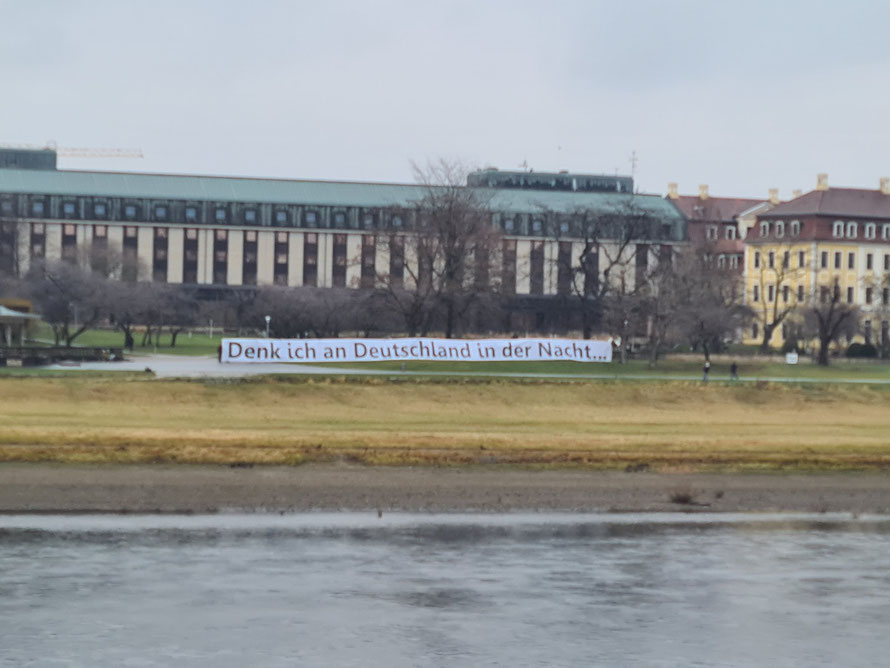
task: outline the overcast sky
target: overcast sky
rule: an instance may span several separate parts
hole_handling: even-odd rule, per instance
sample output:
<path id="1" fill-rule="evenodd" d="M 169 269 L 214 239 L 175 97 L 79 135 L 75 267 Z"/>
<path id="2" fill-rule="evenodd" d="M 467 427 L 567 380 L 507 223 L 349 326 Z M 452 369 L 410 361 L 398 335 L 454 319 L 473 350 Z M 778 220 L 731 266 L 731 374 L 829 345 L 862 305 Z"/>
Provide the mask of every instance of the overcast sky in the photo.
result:
<path id="1" fill-rule="evenodd" d="M 635 151 L 638 190 L 663 194 L 670 180 L 690 195 L 706 182 L 714 195 L 764 197 L 771 186 L 787 198 L 793 188 L 812 189 L 818 172 L 828 172 L 831 184 L 873 188 L 890 172 L 890 3 L 877 1 L 658 1 L 387 0 L 361 1 L 209 0 L 0 0 L 0 142 L 143 149 L 144 160 L 62 159 L 63 168 L 323 179 L 411 182 L 411 163 L 444 157 L 476 166 L 630 174 Z"/>

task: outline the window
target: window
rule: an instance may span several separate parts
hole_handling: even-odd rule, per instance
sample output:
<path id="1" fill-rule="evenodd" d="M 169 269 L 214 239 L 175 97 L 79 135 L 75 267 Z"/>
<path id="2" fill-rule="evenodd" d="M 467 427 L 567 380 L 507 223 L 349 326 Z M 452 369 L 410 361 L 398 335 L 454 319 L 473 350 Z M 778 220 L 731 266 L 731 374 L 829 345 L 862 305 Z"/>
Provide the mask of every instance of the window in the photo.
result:
<path id="1" fill-rule="evenodd" d="M 256 209 L 246 209 L 244 212 L 244 219 L 246 223 L 255 223 L 257 218 Z"/>
<path id="2" fill-rule="evenodd" d="M 775 286 L 773 285 L 769 285 L 768 288 L 767 297 L 767 301 L 771 303 L 775 300 Z"/>
<path id="3" fill-rule="evenodd" d="M 245 234 L 245 241 L 252 243 L 257 241 L 257 232 L 254 230 L 248 230 Z"/>
<path id="4" fill-rule="evenodd" d="M 790 252 L 786 250 L 783 254 L 783 258 L 782 265 L 783 269 L 788 269 L 790 266 Z"/>
<path id="5" fill-rule="evenodd" d="M 865 291 L 865 303 L 867 304 L 871 304 L 873 299 L 873 288 L 871 287 L 867 287 Z"/>
<path id="6" fill-rule="evenodd" d="M 216 230 L 215 233 L 215 237 L 217 241 L 225 241 L 227 238 L 227 232 L 224 230 Z"/>
<path id="7" fill-rule="evenodd" d="M 832 233 L 833 237 L 838 238 L 843 238 L 843 233 L 844 225 L 842 221 L 835 221 L 833 224 Z"/>
<path id="8" fill-rule="evenodd" d="M 885 240 L 890 240 L 890 224 L 883 224 L 882 227 L 882 239 Z"/>
<path id="9" fill-rule="evenodd" d="M 403 222 L 401 217 L 399 216 L 393 216 L 392 221 L 392 226 L 395 228 L 400 228 L 403 226 Z"/>
<path id="10" fill-rule="evenodd" d="M 737 237 L 737 231 L 735 226 L 727 226 L 725 229 L 725 238 L 728 240 L 735 240 Z"/>
<path id="11" fill-rule="evenodd" d="M 569 223 L 565 221 L 562 221 L 559 227 L 561 235 L 562 234 L 567 234 L 569 231 Z"/>
<path id="12" fill-rule="evenodd" d="M 824 269 L 829 267 L 828 266 L 828 252 L 827 252 L 822 251 L 821 256 L 820 267 Z"/>
<path id="13" fill-rule="evenodd" d="M 514 231 L 514 220 L 511 218 L 509 218 L 504 220 L 504 231 L 509 233 Z"/>
<path id="14" fill-rule="evenodd" d="M 797 298 L 798 302 L 803 302 L 804 300 L 804 287 L 802 284 L 797 286 Z"/>
<path id="15" fill-rule="evenodd" d="M 275 220 L 277 224 L 286 224 L 288 221 L 288 215 L 286 211 L 282 210 L 275 211 Z"/>
<path id="16" fill-rule="evenodd" d="M 759 331 L 758 322 L 757 324 L 756 322 L 752 324 L 752 338 L 756 339 L 759 338 Z"/>
<path id="17" fill-rule="evenodd" d="M 186 232 L 186 239 L 194 241 L 198 239 L 198 230 L 194 229 L 187 229 Z"/>
<path id="18" fill-rule="evenodd" d="M 847 222 L 846 233 L 847 238 L 856 238 L 858 235 L 858 227 L 857 223 L 853 222 Z"/>
<path id="19" fill-rule="evenodd" d="M 782 287 L 782 293 L 783 303 L 788 303 L 790 298 L 790 286 L 786 285 Z"/>
<path id="20" fill-rule="evenodd" d="M 107 226 L 103 225 L 95 225 L 93 228 L 93 234 L 94 238 L 107 238 Z"/>
<path id="21" fill-rule="evenodd" d="M 733 269 L 738 269 L 739 265 L 739 257 L 736 255 L 734 255 L 730 257 L 730 267 Z"/>
<path id="22" fill-rule="evenodd" d="M 157 206 L 155 209 L 155 215 L 156 219 L 161 221 L 166 220 L 167 216 L 167 208 L 164 206 Z"/>
<path id="23" fill-rule="evenodd" d="M 304 221 L 305 219 L 306 224 L 313 225 L 317 223 L 317 212 L 313 210 L 305 211 Z"/>
<path id="24" fill-rule="evenodd" d="M 790 223 L 790 232 L 792 236 L 799 236 L 800 232 L 800 221 L 795 220 Z"/>
<path id="25" fill-rule="evenodd" d="M 784 237 L 785 225 L 783 221 L 777 221 L 775 224 L 775 237 Z"/>
<path id="26" fill-rule="evenodd" d="M 709 240 L 714 240 L 718 239 L 719 234 L 717 226 L 708 226 L 706 230 L 706 238 Z"/>
<path id="27" fill-rule="evenodd" d="M 771 251 L 770 251 L 768 255 L 768 267 L 771 269 L 775 268 L 775 252 Z"/>
<path id="28" fill-rule="evenodd" d="M 760 225 L 760 236 L 763 237 L 768 236 L 769 232 L 769 223 L 767 222 L 761 222 Z"/>
<path id="29" fill-rule="evenodd" d="M 886 306 L 890 304 L 890 288 L 883 288 L 882 293 L 882 305 Z"/>
<path id="30" fill-rule="evenodd" d="M 126 205 L 124 209 L 125 218 L 132 219 L 136 217 L 136 207 L 133 205 Z"/>
<path id="31" fill-rule="evenodd" d="M 168 238 L 167 237 L 167 229 L 165 228 L 155 228 L 155 238 L 160 239 Z"/>
<path id="32" fill-rule="evenodd" d="M 804 251 L 799 251 L 798 254 L 798 267 L 803 269 L 806 265 L 806 252 Z"/>
<path id="33" fill-rule="evenodd" d="M 94 213 L 95 217 L 100 218 L 105 218 L 107 210 L 105 203 L 94 203 Z"/>
<path id="34" fill-rule="evenodd" d="M 754 302 L 758 302 L 759 300 L 759 286 L 755 285 L 754 287 L 753 285 L 752 297 L 752 301 Z"/>
<path id="35" fill-rule="evenodd" d="M 863 328 L 864 332 L 865 343 L 870 345 L 872 341 L 872 322 L 869 320 L 865 320 Z"/>
<path id="36" fill-rule="evenodd" d="M 45 208 L 43 201 L 36 201 L 32 203 L 32 214 L 36 216 L 43 216 Z"/>
<path id="37" fill-rule="evenodd" d="M 345 213 L 341 212 L 337 212 L 334 216 L 334 224 L 341 227 L 346 225 L 346 217 Z"/>
<path id="38" fill-rule="evenodd" d="M 718 268 L 723 269 L 725 268 L 726 264 L 726 259 L 725 255 L 720 255 L 718 256 L 717 263 Z"/>
<path id="39" fill-rule="evenodd" d="M 65 216 L 74 216 L 76 209 L 76 205 L 72 202 L 65 202 L 63 205 L 63 212 Z"/>
<path id="40" fill-rule="evenodd" d="M 885 271 L 890 271 L 890 254 L 884 254 L 883 261 L 884 272 Z"/>
<path id="41" fill-rule="evenodd" d="M 847 303 L 853 303 L 854 299 L 854 288 L 852 287 L 848 287 L 847 290 L 846 298 Z"/>
<path id="42" fill-rule="evenodd" d="M 840 269 L 842 265 L 842 256 L 841 252 L 835 252 L 834 257 L 834 268 L 836 269 Z"/>
<path id="43" fill-rule="evenodd" d="M 869 270 L 873 270 L 873 254 L 869 252 L 866 256 L 866 269 Z"/>
<path id="44" fill-rule="evenodd" d="M 75 225 L 71 224 L 66 224 L 63 228 L 63 236 L 76 236 L 76 229 Z"/>
<path id="45" fill-rule="evenodd" d="M 190 206 L 185 208 L 185 216 L 186 220 L 192 222 L 197 220 L 197 211 L 196 207 Z"/>
<path id="46" fill-rule="evenodd" d="M 288 241 L 288 232 L 278 232 L 276 235 L 276 242 L 280 244 L 286 244 Z"/>
<path id="47" fill-rule="evenodd" d="M 849 252 L 848 255 L 848 269 L 854 269 L 855 267 L 855 253 L 853 252 Z"/>
<path id="48" fill-rule="evenodd" d="M 13 212 L 13 203 L 9 200 L 3 200 L 0 204 L 0 212 L 4 215 L 11 215 Z"/>
<path id="49" fill-rule="evenodd" d="M 125 238 L 136 238 L 137 234 L 137 227 L 127 226 L 129 227 L 125 227 L 124 234 Z"/>
<path id="50" fill-rule="evenodd" d="M 365 214 L 362 219 L 362 225 L 364 229 L 373 229 L 375 220 L 373 214 Z"/>
<path id="51" fill-rule="evenodd" d="M 538 219 L 534 219 L 532 223 L 532 231 L 535 233 L 541 233 L 543 226 L 542 220 Z"/>
<path id="52" fill-rule="evenodd" d="M 225 208 L 217 208 L 215 211 L 215 217 L 216 221 L 221 222 L 225 222 L 227 217 L 227 212 Z"/>
<path id="53" fill-rule="evenodd" d="M 43 224 L 36 223 L 32 225 L 32 233 L 37 235 L 41 235 L 45 233 L 45 228 Z"/>
<path id="54" fill-rule="evenodd" d="M 876 225 L 873 223 L 867 223 L 864 228 L 865 238 L 868 239 L 874 239 L 876 235 Z"/>
<path id="55" fill-rule="evenodd" d="M 754 268 L 760 268 L 760 263 L 761 257 L 760 252 L 755 252 L 754 255 Z"/>

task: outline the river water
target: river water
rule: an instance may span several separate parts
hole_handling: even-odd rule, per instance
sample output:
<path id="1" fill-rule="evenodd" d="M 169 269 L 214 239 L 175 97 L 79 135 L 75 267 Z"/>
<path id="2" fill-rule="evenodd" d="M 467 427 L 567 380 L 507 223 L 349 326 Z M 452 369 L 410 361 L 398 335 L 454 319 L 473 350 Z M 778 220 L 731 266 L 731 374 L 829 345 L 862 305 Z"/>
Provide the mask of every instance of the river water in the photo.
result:
<path id="1" fill-rule="evenodd" d="M 556 514 L 450 515 L 303 514 L 299 515 L 143 516 L 0 516 L 0 665 L 7 666 L 640 666 L 890 666 L 890 518 L 819 515 L 594 515 Z"/>

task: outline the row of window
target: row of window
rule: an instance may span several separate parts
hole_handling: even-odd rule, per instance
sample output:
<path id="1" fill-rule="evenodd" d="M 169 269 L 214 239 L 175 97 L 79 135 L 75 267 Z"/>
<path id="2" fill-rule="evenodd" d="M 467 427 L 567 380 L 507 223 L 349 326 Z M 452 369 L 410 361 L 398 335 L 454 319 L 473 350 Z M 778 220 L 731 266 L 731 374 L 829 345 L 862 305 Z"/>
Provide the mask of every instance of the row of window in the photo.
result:
<path id="1" fill-rule="evenodd" d="M 789 304 L 794 293 L 797 303 L 803 303 L 805 299 L 805 285 L 798 285 L 795 292 L 787 285 L 782 286 L 778 292 L 775 285 L 767 285 L 764 297 L 767 303 L 773 303 L 778 295 L 784 304 Z M 874 303 L 875 291 L 874 287 L 866 287 L 864 293 L 864 303 L 870 305 Z M 830 288 L 826 286 L 820 286 L 820 303 L 828 303 L 831 293 Z M 881 293 L 881 303 L 885 306 L 890 305 L 890 288 L 882 288 Z M 855 302 L 855 287 L 846 287 L 846 301 L 851 304 Z M 756 285 L 752 289 L 752 302 L 759 302 L 761 297 L 760 286 Z M 835 296 L 840 298 L 840 287 L 835 284 Z"/>
<path id="2" fill-rule="evenodd" d="M 711 225 L 707 227 L 706 234 L 706 238 L 709 240 L 715 241 L 719 239 L 719 226 L 715 225 Z M 737 240 L 737 228 L 733 225 L 724 226 L 724 238 L 727 240 Z"/>
<path id="3" fill-rule="evenodd" d="M 776 221 L 772 223 L 769 221 L 761 221 L 759 227 L 759 233 L 761 237 L 768 237 L 772 231 L 777 238 L 781 238 L 785 236 L 786 232 L 786 225 L 784 221 Z M 799 236 L 803 226 L 799 220 L 794 220 L 789 223 L 788 229 L 790 236 L 795 237 Z"/>
<path id="4" fill-rule="evenodd" d="M 766 254 L 766 267 L 772 269 L 776 268 L 777 255 L 775 251 L 771 251 Z M 833 269 L 843 269 L 843 253 L 838 251 L 833 253 Z M 847 269 L 852 270 L 856 268 L 857 252 L 847 252 Z M 829 252 L 823 250 L 820 255 L 820 269 L 829 269 Z M 797 269 L 806 268 L 806 255 L 805 251 L 797 251 Z M 871 271 L 875 270 L 874 254 L 869 252 L 865 255 L 866 265 L 866 270 Z M 790 269 L 791 252 L 785 251 L 782 256 L 781 265 L 783 269 Z M 761 251 L 755 251 L 753 258 L 754 269 L 761 268 Z M 883 271 L 890 271 L 890 254 L 883 254 Z"/>
<path id="5" fill-rule="evenodd" d="M 881 345 L 890 345 L 890 321 L 885 320 L 880 323 L 880 339 Z M 865 320 L 863 323 L 863 335 L 867 344 L 871 344 L 874 333 L 874 328 L 871 320 Z M 760 335 L 760 330 L 759 323 L 753 322 L 751 331 L 753 339 L 759 339 Z M 782 340 L 787 340 L 790 332 L 788 323 L 783 323 L 781 327 Z"/>
<path id="6" fill-rule="evenodd" d="M 853 222 L 835 221 L 832 226 L 832 236 L 836 238 L 858 239 L 858 222 Z M 871 240 L 876 239 L 877 227 L 875 223 L 870 222 L 864 224 L 864 238 Z M 881 224 L 881 240 L 890 240 L 890 224 Z"/>

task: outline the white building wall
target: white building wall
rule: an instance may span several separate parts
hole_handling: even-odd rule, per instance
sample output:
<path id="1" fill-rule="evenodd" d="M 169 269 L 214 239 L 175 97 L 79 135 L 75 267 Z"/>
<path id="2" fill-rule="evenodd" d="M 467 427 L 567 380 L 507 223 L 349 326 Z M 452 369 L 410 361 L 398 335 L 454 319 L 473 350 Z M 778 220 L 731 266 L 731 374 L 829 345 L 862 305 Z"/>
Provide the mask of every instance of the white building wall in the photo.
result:
<path id="1" fill-rule="evenodd" d="M 274 256 L 275 232 L 267 231 L 259 231 L 257 237 L 257 285 L 272 285 L 274 281 Z"/>
<path id="2" fill-rule="evenodd" d="M 347 237 L 347 252 L 346 283 L 347 287 L 356 288 L 360 287 L 361 271 L 362 234 L 349 234 Z"/>
<path id="3" fill-rule="evenodd" d="M 31 223 L 19 223 L 17 234 L 17 253 L 18 271 L 20 276 L 24 276 L 30 268 L 31 259 L 30 255 Z"/>
<path id="4" fill-rule="evenodd" d="M 229 230 L 228 235 L 227 268 L 227 284 L 232 285 L 239 286 L 243 284 L 243 278 L 244 232 L 241 230 Z"/>
<path id="5" fill-rule="evenodd" d="M 197 272 L 197 284 L 212 284 L 213 256 L 213 242 L 214 230 L 198 229 Z"/>
<path id="6" fill-rule="evenodd" d="M 516 279 L 516 294 L 530 294 L 530 262 L 531 240 L 517 240 L 516 255 L 517 260 Z"/>
<path id="7" fill-rule="evenodd" d="M 174 284 L 181 284 L 183 280 L 184 248 L 184 230 L 181 228 L 168 228 L 167 282 Z"/>
<path id="8" fill-rule="evenodd" d="M 544 241 L 544 295 L 554 295 L 557 293 L 558 281 L 558 242 L 554 241 Z"/>
<path id="9" fill-rule="evenodd" d="M 333 235 L 329 233 L 318 233 L 318 258 L 317 256 L 318 268 L 317 283 L 318 287 L 331 287 L 333 282 Z"/>
<path id="10" fill-rule="evenodd" d="M 380 288 L 383 283 L 379 277 L 388 277 L 390 266 L 390 252 L 388 243 L 377 241 L 375 253 L 375 285 Z"/>
<path id="11" fill-rule="evenodd" d="M 57 261 L 61 259 L 62 229 L 61 224 L 51 224 L 45 224 L 45 259 L 49 261 Z"/>
<path id="12" fill-rule="evenodd" d="M 289 232 L 288 245 L 288 278 L 287 282 L 288 286 L 297 287 L 303 285 L 304 242 L 304 235 L 300 232 Z"/>

